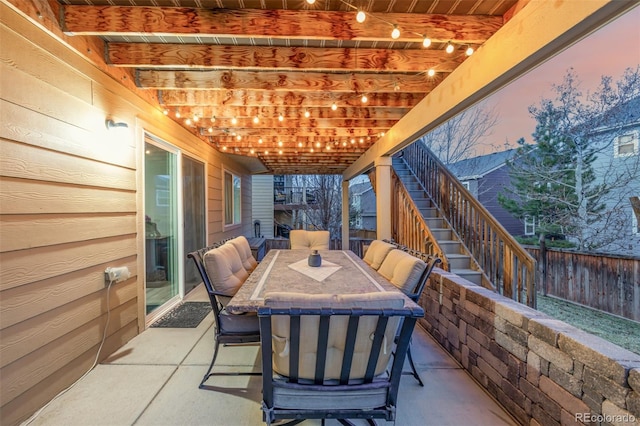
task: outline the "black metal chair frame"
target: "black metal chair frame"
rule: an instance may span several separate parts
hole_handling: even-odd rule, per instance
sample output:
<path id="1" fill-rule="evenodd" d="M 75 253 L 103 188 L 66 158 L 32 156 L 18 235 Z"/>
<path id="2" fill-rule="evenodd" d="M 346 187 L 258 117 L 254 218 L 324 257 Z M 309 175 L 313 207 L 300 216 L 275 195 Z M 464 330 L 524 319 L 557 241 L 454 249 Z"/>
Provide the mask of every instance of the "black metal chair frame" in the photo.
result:
<path id="1" fill-rule="evenodd" d="M 290 316 L 289 378 L 274 380 L 272 357 L 272 342 L 270 338 L 262 340 L 263 398 L 263 420 L 269 425 L 275 421 L 283 419 L 293 419 L 285 425 L 295 425 L 307 419 L 323 419 L 336 419 L 343 425 L 353 425 L 347 419 L 366 419 L 370 425 L 375 425 L 375 419 L 395 420 L 398 390 L 404 361 L 416 321 L 424 316 L 422 308 L 384 309 L 334 309 L 326 308 L 310 309 L 261 307 L 258 311 L 261 334 L 270 337 L 272 333 L 271 317 L 277 315 Z M 374 389 L 387 388 L 385 406 L 368 409 L 330 409 L 293 409 L 274 406 L 274 391 L 277 387 L 293 389 L 301 392 L 364 391 Z M 344 354 L 341 367 L 341 377 L 338 383 L 325 384 L 324 380 L 328 341 L 331 317 L 344 314 L 349 317 Z M 304 336 L 300 336 L 301 330 L 300 323 L 301 317 L 307 315 L 319 316 L 318 349 L 313 384 L 298 379 L 300 345 L 304 343 Z M 359 318 L 363 316 L 378 316 L 378 319 L 364 379 L 356 383 L 349 383 L 349 377 L 354 351 Z M 395 340 L 395 349 L 386 380 L 374 379 L 374 373 L 384 340 L 384 333 L 389 317 L 402 316 L 400 330 Z"/>
<path id="2" fill-rule="evenodd" d="M 260 343 L 260 334 L 258 330 L 254 332 L 223 332 L 220 323 L 220 316 L 224 308 L 218 299 L 218 296 L 228 296 L 220 292 L 214 290 L 204 264 L 204 256 L 209 250 L 219 247 L 229 240 L 223 240 L 212 245 L 189 253 L 187 257 L 193 259 L 197 269 L 200 274 L 207 291 L 214 315 L 215 343 L 214 353 L 210 365 L 199 386 L 200 389 L 206 389 L 205 383 L 211 376 L 220 375 L 218 376 L 253 375 L 261 375 L 261 372 L 212 372 L 219 350 L 219 344 L 227 345 L 256 343 Z"/>
<path id="3" fill-rule="evenodd" d="M 441 259 L 436 256 L 430 255 L 416 250 L 410 249 L 391 240 L 382 240 L 385 242 L 393 245 L 400 250 L 404 251 L 424 261 L 427 265 L 412 292 L 408 293 L 404 293 L 413 301 L 418 303 L 427 281 L 433 269 L 437 264 L 441 263 Z M 410 345 L 407 354 L 408 360 L 412 371 L 405 373 L 413 375 L 418 382 L 420 386 L 424 386 L 424 384 L 417 372 L 413 359 L 411 351 L 411 347 Z"/>

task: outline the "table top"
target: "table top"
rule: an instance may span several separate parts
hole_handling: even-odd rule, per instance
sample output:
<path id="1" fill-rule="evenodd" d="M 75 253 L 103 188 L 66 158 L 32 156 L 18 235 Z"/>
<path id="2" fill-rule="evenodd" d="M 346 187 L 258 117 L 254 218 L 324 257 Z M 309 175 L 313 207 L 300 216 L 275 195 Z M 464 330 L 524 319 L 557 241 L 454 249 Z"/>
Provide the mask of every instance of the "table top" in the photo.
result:
<path id="1" fill-rule="evenodd" d="M 309 250 L 301 250 L 271 250 L 247 279 L 227 306 L 227 310 L 232 313 L 249 312 L 257 312 L 258 308 L 263 305 L 264 295 L 269 292 L 281 291 L 311 294 L 353 294 L 390 291 L 399 292 L 401 291 L 382 276 L 351 251 L 333 250 L 319 250 L 323 262 L 320 267 L 308 267 L 308 260 Z M 405 306 L 415 306 L 414 302 L 406 297 Z"/>

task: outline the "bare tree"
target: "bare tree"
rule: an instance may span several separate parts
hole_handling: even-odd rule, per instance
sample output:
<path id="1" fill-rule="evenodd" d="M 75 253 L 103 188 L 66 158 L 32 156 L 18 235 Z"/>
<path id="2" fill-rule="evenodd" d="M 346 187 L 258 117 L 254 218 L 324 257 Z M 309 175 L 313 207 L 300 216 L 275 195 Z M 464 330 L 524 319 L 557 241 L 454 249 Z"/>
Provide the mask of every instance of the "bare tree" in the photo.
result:
<path id="1" fill-rule="evenodd" d="M 497 113 L 494 107 L 484 102 L 472 108 L 468 109 L 422 137 L 419 139 L 445 164 L 450 164 L 476 155 L 475 147 L 480 140 L 491 135 L 493 128 L 497 122 Z"/>

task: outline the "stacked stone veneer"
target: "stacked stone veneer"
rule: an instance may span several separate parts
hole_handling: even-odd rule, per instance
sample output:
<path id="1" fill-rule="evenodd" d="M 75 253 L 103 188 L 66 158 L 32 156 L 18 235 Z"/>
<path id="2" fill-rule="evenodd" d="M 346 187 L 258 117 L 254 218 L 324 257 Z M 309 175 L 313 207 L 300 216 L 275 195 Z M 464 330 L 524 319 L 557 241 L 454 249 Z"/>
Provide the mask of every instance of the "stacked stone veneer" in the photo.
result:
<path id="1" fill-rule="evenodd" d="M 473 377 L 523 425 L 640 424 L 640 356 L 537 311 L 445 271 L 434 269 L 421 299 L 426 315 L 421 324 Z"/>

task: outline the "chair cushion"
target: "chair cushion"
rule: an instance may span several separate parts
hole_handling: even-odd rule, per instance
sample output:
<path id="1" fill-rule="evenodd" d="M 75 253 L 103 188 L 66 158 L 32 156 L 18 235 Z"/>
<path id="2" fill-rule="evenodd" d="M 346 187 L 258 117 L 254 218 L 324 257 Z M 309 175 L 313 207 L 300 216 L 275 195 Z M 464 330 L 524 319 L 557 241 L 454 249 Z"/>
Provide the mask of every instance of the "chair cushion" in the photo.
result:
<path id="1" fill-rule="evenodd" d="M 257 314 L 255 312 L 251 312 L 239 314 L 231 314 L 224 309 L 220 312 L 219 319 L 219 325 L 221 333 L 250 333 L 252 332 L 259 333 L 259 323 Z"/>
<path id="2" fill-rule="evenodd" d="M 235 238 L 228 241 L 227 243 L 233 245 L 236 249 L 241 259 L 243 265 L 246 270 L 250 273 L 256 268 L 258 264 L 256 260 L 253 256 L 250 245 L 246 237 L 240 236 Z"/>
<path id="3" fill-rule="evenodd" d="M 422 274 L 426 268 L 426 262 L 398 249 L 393 249 L 387 255 L 378 270 L 378 272 L 393 284 L 400 289 L 406 294 L 411 294 L 414 290 L 420 279 Z"/>
<path id="4" fill-rule="evenodd" d="M 329 231 L 317 231 L 293 230 L 290 233 L 290 241 L 291 249 L 329 250 L 329 245 L 330 235 Z"/>
<path id="5" fill-rule="evenodd" d="M 378 270 L 389 252 L 395 248 L 393 245 L 380 240 L 375 240 L 371 242 L 371 243 L 363 258 L 364 261 L 375 270 Z"/>
<path id="6" fill-rule="evenodd" d="M 237 251 L 233 245 L 227 244 L 221 246 L 208 251 L 204 256 L 204 261 L 206 270 L 214 290 L 222 293 L 229 297 L 219 297 L 220 302 L 225 306 L 234 295 L 249 275 L 244 267 Z"/>
<path id="7" fill-rule="evenodd" d="M 265 294 L 265 306 L 285 308 L 295 307 L 300 308 L 318 307 L 341 308 L 403 308 L 405 298 L 400 292 L 386 292 L 342 295 L 322 294 L 311 294 L 278 292 Z M 349 316 L 342 315 L 332 317 L 328 339 L 325 375 L 325 380 L 339 380 Z M 315 376 L 315 370 L 319 322 L 319 316 L 303 316 L 301 320 L 301 340 L 299 370 L 299 378 L 312 380 Z M 361 317 L 358 327 L 357 337 L 350 375 L 350 380 L 357 380 L 364 377 L 372 342 L 371 338 L 377 323 L 377 317 Z M 288 316 L 272 316 L 273 367 L 275 372 L 284 376 L 289 376 L 289 347 L 290 341 L 289 320 Z M 376 365 L 375 376 L 383 373 L 390 359 L 394 339 L 399 323 L 399 317 L 391 317 L 387 325 L 384 344 Z"/>

